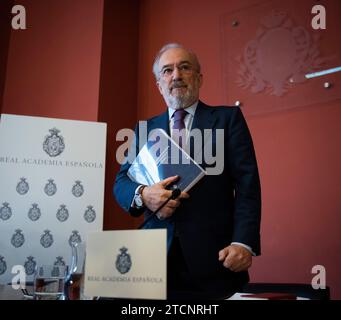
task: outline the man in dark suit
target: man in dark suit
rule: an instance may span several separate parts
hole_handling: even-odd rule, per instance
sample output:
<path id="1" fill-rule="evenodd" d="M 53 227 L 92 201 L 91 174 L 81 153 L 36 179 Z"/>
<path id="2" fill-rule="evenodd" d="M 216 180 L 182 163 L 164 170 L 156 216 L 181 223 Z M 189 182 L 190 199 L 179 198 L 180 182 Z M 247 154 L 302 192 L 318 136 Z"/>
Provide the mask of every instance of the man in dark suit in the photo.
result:
<path id="1" fill-rule="evenodd" d="M 173 137 L 178 128 L 185 130 L 185 135 L 181 143 L 186 144 L 188 140 L 184 142 L 190 130 L 197 129 L 201 132 L 205 129 L 211 129 L 214 137 L 217 129 L 223 129 L 223 145 L 213 141 L 213 151 L 223 149 L 223 167 L 219 174 L 206 175 L 188 193 L 182 192 L 177 199 L 169 201 L 147 226 L 153 228 L 168 228 L 168 293 L 179 292 L 194 292 L 208 294 L 204 297 L 222 297 L 237 291 L 249 280 L 248 269 L 251 265 L 253 256 L 260 254 L 260 232 L 261 198 L 259 177 L 253 144 L 249 130 L 240 109 L 236 107 L 209 107 L 199 100 L 199 90 L 202 84 L 202 76 L 198 59 L 194 53 L 177 44 L 168 44 L 161 49 L 154 61 L 153 69 L 159 90 L 169 108 L 166 112 L 147 121 L 147 132 L 160 127 Z M 127 174 L 130 165 L 128 163 L 122 166 L 116 178 L 114 193 L 119 204 L 133 215 L 142 214 L 146 208 L 154 212 L 172 193 L 166 188 L 179 177 L 170 177 L 151 186 L 142 186 L 130 180 Z M 210 166 L 203 158 L 202 167 L 207 170 Z M 189 147 L 190 151 L 193 157 L 193 148 Z"/>

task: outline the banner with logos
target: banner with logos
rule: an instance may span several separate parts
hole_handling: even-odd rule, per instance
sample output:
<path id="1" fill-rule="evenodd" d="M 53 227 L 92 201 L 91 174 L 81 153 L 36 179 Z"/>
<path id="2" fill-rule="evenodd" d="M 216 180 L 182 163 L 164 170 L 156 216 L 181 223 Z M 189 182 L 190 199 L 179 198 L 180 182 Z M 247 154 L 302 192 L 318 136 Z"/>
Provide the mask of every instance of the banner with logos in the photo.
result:
<path id="1" fill-rule="evenodd" d="M 32 280 L 34 272 L 36 266 L 46 264 L 70 264 L 72 242 L 84 242 L 89 232 L 102 230 L 103 220 L 104 182 L 105 173 L 106 123 L 69 120 L 2 114 L 0 125 L 0 283 L 10 283 L 14 275 L 11 271 L 14 265 L 20 265 L 24 266 L 28 281 Z"/>

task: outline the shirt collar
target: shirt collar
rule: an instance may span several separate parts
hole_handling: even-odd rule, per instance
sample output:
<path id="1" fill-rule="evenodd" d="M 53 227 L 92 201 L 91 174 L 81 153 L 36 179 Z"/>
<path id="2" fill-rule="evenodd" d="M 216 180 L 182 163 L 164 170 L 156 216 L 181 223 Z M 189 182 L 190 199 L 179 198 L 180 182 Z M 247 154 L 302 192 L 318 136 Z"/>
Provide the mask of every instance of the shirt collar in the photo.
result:
<path id="1" fill-rule="evenodd" d="M 198 104 L 198 101 L 195 102 L 195 103 L 190 106 L 184 109 L 186 110 L 186 111 L 194 117 L 195 112 Z M 171 119 L 173 115 L 176 110 L 172 108 L 168 108 L 169 119 Z"/>

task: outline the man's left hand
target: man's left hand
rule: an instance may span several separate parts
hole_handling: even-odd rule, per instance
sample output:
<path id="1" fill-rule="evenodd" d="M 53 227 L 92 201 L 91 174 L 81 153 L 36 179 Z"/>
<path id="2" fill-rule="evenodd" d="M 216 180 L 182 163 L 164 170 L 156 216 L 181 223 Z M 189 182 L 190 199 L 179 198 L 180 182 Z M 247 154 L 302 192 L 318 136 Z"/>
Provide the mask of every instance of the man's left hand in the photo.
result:
<path id="1" fill-rule="evenodd" d="M 252 255 L 247 249 L 242 246 L 236 244 L 232 244 L 219 251 L 219 261 L 223 261 L 223 265 L 227 268 L 234 272 L 246 271 L 251 265 L 252 263 Z"/>

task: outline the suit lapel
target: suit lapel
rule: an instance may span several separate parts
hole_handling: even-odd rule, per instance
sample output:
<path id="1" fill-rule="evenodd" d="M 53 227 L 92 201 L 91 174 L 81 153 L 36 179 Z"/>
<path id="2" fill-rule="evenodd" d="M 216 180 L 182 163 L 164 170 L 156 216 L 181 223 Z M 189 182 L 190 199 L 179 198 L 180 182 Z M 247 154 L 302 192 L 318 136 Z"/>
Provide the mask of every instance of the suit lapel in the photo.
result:
<path id="1" fill-rule="evenodd" d="M 149 132 L 155 129 L 161 129 L 165 130 L 168 135 L 170 135 L 169 123 L 169 119 L 168 110 L 165 110 L 167 111 L 158 116 L 150 120 L 148 124 L 148 135 L 149 133 Z"/>
<path id="2" fill-rule="evenodd" d="M 192 142 L 190 145 L 190 156 L 205 169 L 206 168 L 206 164 L 204 160 L 203 150 L 205 145 L 208 141 L 209 135 L 205 136 L 203 131 L 206 129 L 212 129 L 214 136 L 214 131 L 215 125 L 217 120 L 215 114 L 215 110 L 212 108 L 199 101 L 198 106 L 195 113 L 192 126 L 192 130 L 200 130 L 202 141 L 201 148 L 196 150 L 197 144 Z"/>
<path id="3" fill-rule="evenodd" d="M 216 122 L 216 118 L 214 114 L 214 109 L 206 105 L 200 101 L 199 101 L 194 117 L 192 127 L 192 129 L 198 129 L 202 130 L 207 129 L 213 129 Z"/>

